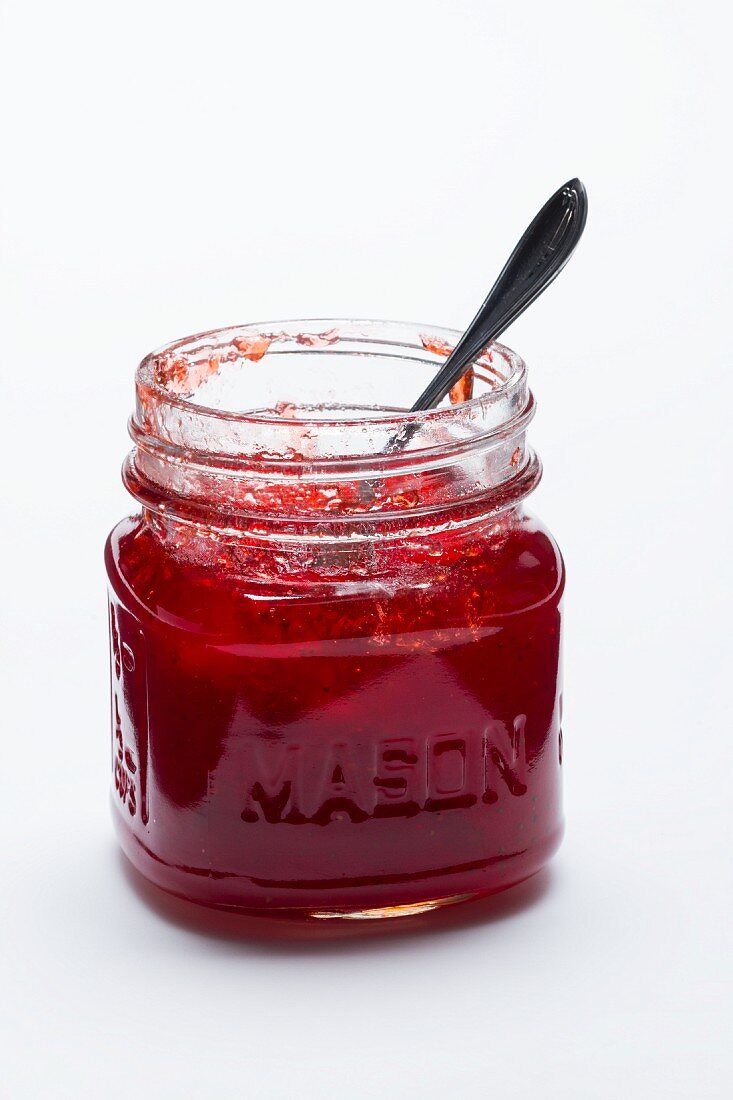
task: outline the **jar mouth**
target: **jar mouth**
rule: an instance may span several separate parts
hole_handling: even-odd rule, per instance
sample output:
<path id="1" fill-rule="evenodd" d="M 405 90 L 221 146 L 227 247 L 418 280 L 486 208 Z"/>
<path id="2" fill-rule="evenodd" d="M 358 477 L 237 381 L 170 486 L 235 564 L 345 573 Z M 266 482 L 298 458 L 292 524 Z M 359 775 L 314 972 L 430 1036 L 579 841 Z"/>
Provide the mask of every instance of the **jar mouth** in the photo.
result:
<path id="1" fill-rule="evenodd" d="M 368 521 L 407 510 L 415 515 L 495 495 L 525 494 L 539 477 L 539 464 L 526 442 L 526 430 L 535 410 L 522 357 L 499 343 L 492 344 L 472 368 L 474 393 L 460 392 L 466 399 L 414 414 L 409 408 L 461 337 L 455 330 L 413 323 L 329 318 L 255 323 L 209 331 L 173 342 L 143 358 L 136 375 L 136 408 L 129 427 L 136 448 L 125 466 L 124 480 L 137 499 L 181 515 L 201 510 L 246 516 L 292 518 L 336 524 Z M 411 427 L 395 450 L 393 443 L 408 423 Z"/>
<path id="2" fill-rule="evenodd" d="M 308 357 L 361 356 L 387 358 L 425 368 L 422 372 L 427 383 L 462 336 L 459 331 L 434 325 L 364 319 L 311 318 L 282 321 L 252 322 L 232 327 L 209 330 L 168 343 L 147 355 L 138 366 L 137 381 L 161 401 L 188 412 L 253 423 L 283 423 L 282 401 L 279 408 L 226 408 L 213 386 L 213 405 L 211 380 L 233 365 L 267 368 L 275 357 Z M 298 411 L 298 420 L 308 424 L 341 423 L 355 419 L 364 422 L 442 420 L 455 416 L 456 405 L 446 400 L 437 408 L 415 413 L 409 410 L 420 391 L 411 390 L 406 407 L 389 400 L 390 394 L 385 392 L 386 403 L 354 402 L 352 409 L 366 415 L 349 416 L 349 402 L 320 400 L 315 404 L 306 402 Z M 527 369 L 520 355 L 496 341 L 477 363 L 476 395 L 460 402 L 462 411 L 479 410 L 498 402 L 522 382 Z"/>

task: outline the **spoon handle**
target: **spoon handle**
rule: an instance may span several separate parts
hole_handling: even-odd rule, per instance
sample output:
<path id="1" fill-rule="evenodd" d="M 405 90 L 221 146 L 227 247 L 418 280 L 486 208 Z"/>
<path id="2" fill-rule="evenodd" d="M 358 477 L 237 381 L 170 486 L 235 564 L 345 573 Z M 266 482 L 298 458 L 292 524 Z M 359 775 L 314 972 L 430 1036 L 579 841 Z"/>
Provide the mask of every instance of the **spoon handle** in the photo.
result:
<path id="1" fill-rule="evenodd" d="M 563 185 L 545 204 L 528 227 L 513 251 L 479 311 L 438 373 L 412 407 L 411 412 L 433 408 L 438 404 L 492 340 L 496 339 L 546 288 L 559 273 L 572 254 L 584 229 L 587 215 L 587 196 L 583 184 L 576 178 Z"/>

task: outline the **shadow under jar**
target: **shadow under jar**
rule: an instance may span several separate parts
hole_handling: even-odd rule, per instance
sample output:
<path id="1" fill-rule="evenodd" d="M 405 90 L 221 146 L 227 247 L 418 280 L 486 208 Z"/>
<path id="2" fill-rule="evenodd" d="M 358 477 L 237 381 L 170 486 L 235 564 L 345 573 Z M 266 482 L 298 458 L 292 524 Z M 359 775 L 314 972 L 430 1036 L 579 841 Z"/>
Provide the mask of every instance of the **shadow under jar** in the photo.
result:
<path id="1" fill-rule="evenodd" d="M 113 814 L 122 848 L 137 870 L 164 890 L 205 905 L 308 918 L 398 916 L 478 897 L 509 887 L 538 871 L 557 847 L 561 835 L 560 626 L 564 568 L 556 543 L 522 504 L 541 476 L 539 462 L 525 441 L 534 406 L 521 358 L 495 344 L 458 395 L 469 399 L 416 415 L 404 412 L 459 337 L 452 331 L 386 322 L 326 320 L 248 325 L 187 338 L 145 358 L 136 375 L 136 409 L 130 425 L 135 446 L 124 467 L 124 482 L 142 509 L 115 527 L 107 542 L 112 660 Z M 390 447 L 401 428 L 414 421 L 400 451 Z"/>

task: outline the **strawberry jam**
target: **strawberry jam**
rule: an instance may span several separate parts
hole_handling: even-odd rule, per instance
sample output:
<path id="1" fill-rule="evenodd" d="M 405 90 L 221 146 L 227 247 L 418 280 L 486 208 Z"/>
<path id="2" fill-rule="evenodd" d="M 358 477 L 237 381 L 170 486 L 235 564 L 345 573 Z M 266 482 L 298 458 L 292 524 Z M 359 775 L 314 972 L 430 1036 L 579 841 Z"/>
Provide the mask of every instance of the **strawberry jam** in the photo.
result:
<path id="1" fill-rule="evenodd" d="M 393 916 L 481 896 L 522 881 L 543 866 L 561 839 L 560 604 L 565 576 L 559 551 L 548 532 L 524 511 L 522 500 L 539 480 L 539 463 L 524 438 L 534 408 L 522 360 L 499 344 L 475 371 L 473 398 L 414 416 L 401 412 L 450 348 L 454 334 L 385 323 L 324 321 L 226 329 L 178 343 L 144 360 L 137 373 L 137 407 L 130 426 L 135 446 L 123 474 L 142 511 L 116 526 L 107 543 L 112 661 L 113 814 L 123 850 L 141 873 L 168 892 L 212 906 L 305 917 Z M 419 422 L 401 447 L 390 446 L 406 422 Z"/>

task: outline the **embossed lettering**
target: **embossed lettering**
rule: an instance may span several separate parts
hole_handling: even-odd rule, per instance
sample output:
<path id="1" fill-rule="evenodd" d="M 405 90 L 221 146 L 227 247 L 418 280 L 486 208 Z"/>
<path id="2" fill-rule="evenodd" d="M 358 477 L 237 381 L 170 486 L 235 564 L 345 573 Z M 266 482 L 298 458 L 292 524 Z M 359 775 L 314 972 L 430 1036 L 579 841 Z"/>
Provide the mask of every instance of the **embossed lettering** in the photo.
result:
<path id="1" fill-rule="evenodd" d="M 489 803 L 497 801 L 498 795 L 492 784 L 492 773 L 500 778 L 513 796 L 520 796 L 526 793 L 526 757 L 525 738 L 526 716 L 522 714 L 514 718 L 510 729 L 502 721 L 492 721 L 485 732 L 484 743 L 485 778 L 483 801 Z"/>
<path id="2" fill-rule="evenodd" d="M 371 745 L 351 745 L 348 740 L 304 745 L 263 742 L 249 746 L 246 762 L 245 804 L 240 817 L 246 822 L 329 824 L 336 821 L 360 823 L 371 818 L 410 817 L 421 812 L 441 812 L 497 803 L 502 790 L 517 798 L 527 792 L 527 770 L 525 740 L 526 715 L 518 715 L 509 723 L 492 719 L 484 730 L 462 736 L 446 733 L 422 741 L 412 738 L 388 738 Z"/>
<path id="3" fill-rule="evenodd" d="M 139 810 L 143 824 L 147 824 L 149 818 L 147 795 L 148 729 L 146 674 L 144 655 L 144 638 L 138 623 L 130 613 L 116 603 L 110 602 L 113 746 L 113 785 L 122 803 L 133 817 Z"/>
<path id="4" fill-rule="evenodd" d="M 377 772 L 372 781 L 377 794 L 373 813 L 375 817 L 413 816 L 420 811 L 426 795 L 425 769 L 419 769 L 418 747 L 412 739 L 396 738 L 381 743 L 377 750 Z"/>
<path id="5" fill-rule="evenodd" d="M 300 808 L 301 800 L 301 754 L 298 746 L 292 745 L 286 746 L 278 745 L 272 746 L 256 745 L 250 747 L 248 772 L 259 777 L 251 786 L 247 803 L 241 813 L 242 821 L 255 822 L 262 816 L 270 823 L 282 822 L 299 823 L 307 820 Z"/>
<path id="6" fill-rule="evenodd" d="M 424 808 L 430 811 L 469 807 L 477 802 L 476 785 L 477 776 L 472 774 L 474 760 L 467 748 L 466 739 L 447 736 L 438 738 L 428 748 L 428 796 Z"/>
<path id="7" fill-rule="evenodd" d="M 345 743 L 338 743 L 331 746 L 325 755 L 321 771 L 321 784 L 314 783 L 311 792 L 316 804 L 312 809 L 310 819 L 315 824 L 326 825 L 333 819 L 349 819 L 354 822 L 364 821 L 371 815 L 373 796 L 370 791 L 362 789 L 364 772 L 349 745 Z"/>

